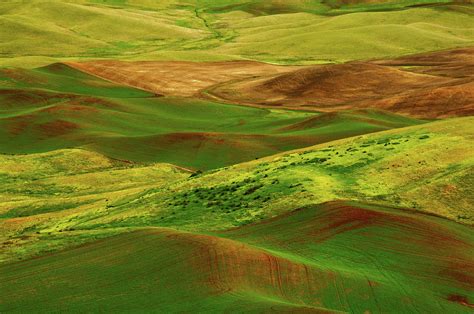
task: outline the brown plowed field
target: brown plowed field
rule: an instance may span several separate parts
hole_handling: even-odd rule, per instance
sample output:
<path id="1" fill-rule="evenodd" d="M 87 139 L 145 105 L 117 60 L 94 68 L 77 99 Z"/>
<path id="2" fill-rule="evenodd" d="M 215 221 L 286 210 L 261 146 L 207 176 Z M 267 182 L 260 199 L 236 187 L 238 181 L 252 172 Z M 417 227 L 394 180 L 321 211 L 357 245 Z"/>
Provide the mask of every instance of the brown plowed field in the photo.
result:
<path id="1" fill-rule="evenodd" d="M 392 60 L 365 62 L 354 62 L 345 64 L 317 66 L 305 68 L 283 74 L 240 81 L 218 86 L 209 91 L 213 96 L 234 102 L 273 107 L 325 111 L 359 108 L 376 108 L 423 118 L 434 118 L 469 115 L 474 114 L 474 47 L 412 56 Z"/>
<path id="2" fill-rule="evenodd" d="M 68 63 L 73 67 L 115 82 L 132 86 L 167 96 L 198 97 L 208 97 L 220 101 L 245 105 L 331 112 L 346 109 L 376 108 L 421 118 L 437 118 L 468 115 L 474 114 L 474 47 L 408 56 L 392 60 L 380 60 L 364 62 L 352 62 L 344 64 L 313 66 L 282 66 L 246 61 L 197 63 L 189 62 L 138 62 L 100 61 L 80 63 Z"/>
<path id="3" fill-rule="evenodd" d="M 285 73 L 296 69 L 299 67 L 287 66 L 280 66 L 257 62 L 249 61 L 215 62 L 197 63 L 199 62 L 162 62 L 144 61 L 134 62 L 112 61 L 94 61 L 90 62 L 69 62 L 68 65 L 85 72 L 115 82 L 150 91 L 156 94 L 171 96 L 182 96 L 187 97 L 196 96 L 202 90 L 217 84 L 234 80 Z"/>

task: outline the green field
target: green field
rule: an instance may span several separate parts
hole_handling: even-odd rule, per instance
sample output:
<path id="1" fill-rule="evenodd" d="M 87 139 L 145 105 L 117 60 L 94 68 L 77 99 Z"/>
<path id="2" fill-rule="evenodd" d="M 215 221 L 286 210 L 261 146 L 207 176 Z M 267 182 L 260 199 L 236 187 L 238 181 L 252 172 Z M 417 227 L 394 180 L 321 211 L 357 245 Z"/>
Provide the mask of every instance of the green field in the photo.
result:
<path id="1" fill-rule="evenodd" d="M 189 1 L 185 0 L 149 1 L 45 1 L 35 0 L 26 2 L 8 1 L 0 5 L 0 37 L 4 39 L 0 45 L 0 64 L 16 66 L 36 66 L 58 60 L 108 58 L 117 58 L 139 60 L 188 60 L 199 61 L 247 59 L 283 63 L 320 63 L 400 56 L 414 53 L 459 47 L 472 46 L 474 42 L 474 30 L 471 22 L 473 11 L 469 2 L 454 4 L 443 0 L 439 1 L 412 0 L 404 1 L 384 1 L 380 3 L 363 3 L 349 5 L 332 1 L 323 2 L 317 1 Z"/>
<path id="2" fill-rule="evenodd" d="M 150 228 L 124 234 L 58 253 L 14 264 L 0 266 L 2 277 L 3 311 L 61 311 L 75 312 L 94 311 L 122 311 L 125 307 L 128 311 L 175 312 L 237 312 L 250 310 L 254 312 L 279 311 L 330 313 L 349 312 L 354 313 L 391 311 L 395 308 L 401 312 L 459 313 L 470 312 L 461 303 L 465 295 L 470 293 L 468 281 L 472 280 L 474 250 L 472 229 L 441 218 L 412 213 L 398 209 L 351 203 L 334 203 L 306 207 L 263 223 L 212 235 L 191 233 L 162 228 Z M 438 243 L 432 247 L 433 237 Z"/>
<path id="3" fill-rule="evenodd" d="M 27 257 L 48 249 L 45 244 L 51 243 L 53 248 L 87 240 L 89 235 L 114 233 L 133 228 L 160 226 L 192 231 L 221 230 L 249 224 L 300 207 L 334 200 L 345 199 L 413 209 L 445 217 L 464 224 L 473 224 L 472 205 L 472 187 L 473 157 L 470 149 L 473 139 L 471 117 L 443 121 L 345 139 L 194 175 L 177 168 L 161 165 L 141 165 L 111 159 L 98 154 L 80 150 L 65 150 L 48 153 L 2 157 L 3 202 L 1 208 L 5 240 L 13 238 L 4 248 L 4 260 Z M 69 166 L 71 160 L 84 160 L 76 166 Z M 98 167 L 86 168 L 91 162 Z M 112 184 L 116 180 L 122 184 Z M 152 175 L 155 179 L 147 181 Z"/>
<path id="4" fill-rule="evenodd" d="M 473 1 L 417 0 L 253 0 L 63 0 L 1 1 L 0 6 L 0 227 L 0 313 L 365 313 L 472 313 L 474 306 L 474 129 L 473 61 L 468 58 L 474 44 Z M 323 102 L 325 97 L 338 100 L 336 108 Z M 210 92 L 222 87 L 228 98 Z M 180 60 L 197 62 L 140 62 Z M 362 72 L 367 66 L 381 71 Z M 400 59 L 396 57 L 435 51 Z M 123 62 L 93 62 L 103 59 Z"/>

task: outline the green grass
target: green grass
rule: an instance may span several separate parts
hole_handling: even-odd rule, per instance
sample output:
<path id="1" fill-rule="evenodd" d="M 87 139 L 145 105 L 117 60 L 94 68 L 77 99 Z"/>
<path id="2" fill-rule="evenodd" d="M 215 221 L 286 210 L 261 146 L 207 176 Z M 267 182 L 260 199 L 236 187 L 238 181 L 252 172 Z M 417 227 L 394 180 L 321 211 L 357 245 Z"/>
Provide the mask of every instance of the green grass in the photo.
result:
<path id="1" fill-rule="evenodd" d="M 420 0 L 387 1 L 346 5 L 342 1 L 134 0 L 30 1 L 0 2 L 0 312 L 259 312 L 375 313 L 379 312 L 472 313 L 474 272 L 473 199 L 474 191 L 473 116 L 429 122 L 375 110 L 352 110 L 330 113 L 262 109 L 189 98 L 163 97 L 103 80 L 55 62 L 97 59 L 210 61 L 246 59 L 286 64 L 313 64 L 392 57 L 474 44 L 473 5 Z"/>
<path id="2" fill-rule="evenodd" d="M 61 64 L 55 64 L 34 70 L 6 69 L 0 72 L 0 140 L 0 152 L 11 154 L 37 153 L 73 147 L 80 147 L 99 152 L 110 157 L 137 162 L 165 162 L 198 169 L 207 170 L 254 159 L 284 151 L 350 136 L 422 123 L 423 121 L 382 112 L 360 111 L 346 112 L 327 119 L 322 114 L 320 121 L 313 122 L 312 118 L 319 114 L 313 113 L 262 109 L 221 104 L 201 100 L 157 97 L 147 92 L 114 84 L 86 74 Z"/>
<path id="3" fill-rule="evenodd" d="M 187 99 L 154 97 L 146 92 L 115 85 L 59 65 L 30 71 L 11 69 L 2 72 L 2 148 L 11 154 L 0 154 L 0 271 L 0 312 L 105 311 L 214 312 L 239 311 L 243 307 L 249 312 L 281 311 L 350 312 L 390 312 L 468 313 L 471 308 L 474 247 L 472 206 L 474 161 L 472 153 L 473 117 L 449 119 L 429 123 L 379 111 L 357 110 L 325 114 L 251 108 Z M 283 153 L 221 168 L 215 168 L 277 151 Z M 193 173 L 159 160 L 209 170 Z M 292 151 L 285 151 L 313 141 L 325 143 Z"/>
<path id="4" fill-rule="evenodd" d="M 110 83 L 101 79 L 76 70 L 66 65 L 57 63 L 45 67 L 41 67 L 33 70 L 24 70 L 16 68 L 9 68 L 0 70 L 0 79 L 2 83 L 0 88 L 9 89 L 18 89 L 32 91 L 38 90 L 48 92 L 101 97 L 118 98 L 144 98 L 154 96 L 151 93 L 128 87 L 118 85 L 114 83 Z M 74 95 L 66 95 L 71 97 Z"/>
<path id="5" fill-rule="evenodd" d="M 10 260 L 38 254 L 45 251 L 44 243 L 52 243 L 55 249 L 88 240 L 75 235 L 79 234 L 98 233 L 104 236 L 133 228 L 160 226 L 200 232 L 241 226 L 301 207 L 341 199 L 346 199 L 407 208 L 439 215 L 466 224 L 472 224 L 472 174 L 474 162 L 469 148 L 472 144 L 472 118 L 458 118 L 344 139 L 232 166 L 192 175 L 164 169 L 161 164 L 144 166 L 130 164 L 124 161 L 111 161 L 99 154 L 80 150 L 64 150 L 47 153 L 18 156 L 2 155 L 0 173 L 2 183 L 0 214 L 4 241 L 15 240 L 4 248 L 2 260 Z M 38 241 L 38 236 L 50 233 L 57 241 Z M 76 230 L 69 234 L 64 230 Z"/>
<path id="6" fill-rule="evenodd" d="M 216 229 L 242 225 L 286 211 L 291 208 L 340 199 L 348 199 L 379 203 L 389 206 L 394 205 L 434 213 L 467 224 L 473 224 L 472 207 L 472 174 L 474 162 L 472 158 L 472 118 L 457 118 L 423 125 L 345 139 L 233 166 L 208 173 L 173 185 L 168 190 L 152 190 L 133 204 L 137 214 L 123 213 L 123 220 L 118 226 L 143 226 L 152 224 L 196 230 Z M 103 223 L 114 224 L 107 218 L 91 223 L 90 228 L 96 227 Z M 148 212 L 147 216 L 138 216 L 145 208 Z"/>
<path id="7" fill-rule="evenodd" d="M 200 61 L 246 59 L 284 63 L 312 63 L 339 62 L 372 58 L 384 58 L 471 45 L 474 41 L 472 22 L 472 4 L 451 4 L 444 1 L 392 1 L 375 4 L 341 5 L 337 3 L 322 3 L 318 1 L 250 1 L 246 2 L 238 1 L 140 1 L 47 2 L 35 0 L 27 3 L 19 2 L 8 2 L 0 4 L 0 36 L 4 39 L 0 45 L 0 65 L 31 67 L 47 64 L 55 60 L 114 58 L 137 60 L 187 60 Z M 413 6 L 431 3 L 439 4 L 434 6 Z"/>
<path id="8" fill-rule="evenodd" d="M 293 63 L 299 60 L 336 62 L 385 57 L 391 57 L 425 51 L 440 50 L 448 47 L 472 45 L 472 28 L 469 21 L 473 15 L 453 11 L 428 8 L 417 8 L 402 11 L 362 12 L 331 17 L 312 15 L 305 13 L 296 13 L 283 16 L 265 16 L 243 19 L 233 18 L 228 15 L 226 22 L 233 24 L 233 31 L 239 34 L 233 41 L 216 49 L 227 54 L 243 55 L 262 60 Z"/>
<path id="9" fill-rule="evenodd" d="M 39 234 L 35 233 L 39 226 L 49 222 L 76 221 L 73 217 L 85 211 L 98 216 L 108 216 L 108 211 L 119 203 L 131 201 L 149 189 L 159 187 L 175 181 L 189 177 L 189 173 L 169 164 L 134 165 L 124 161 L 110 159 L 100 154 L 80 149 L 68 149 L 38 154 L 15 155 L 0 155 L 0 223 L 1 227 L 0 240 L 3 244 L 1 257 L 28 254 L 53 250 L 72 243 L 79 243 L 91 239 L 89 232 L 94 237 L 101 234 L 110 235 L 110 231 L 93 231 L 68 237 L 61 237 L 64 230 L 72 231 L 74 227 L 65 227 L 60 230 L 43 230 L 43 241 L 37 241 Z M 33 239 L 34 246 L 23 245 Z M 31 233 L 32 237 L 22 238 L 25 233 Z"/>
<path id="10" fill-rule="evenodd" d="M 468 280 L 472 277 L 473 240 L 472 229 L 441 218 L 384 207 L 354 203 L 334 203 L 307 207 L 262 223 L 211 235 L 190 233 L 163 228 L 150 228 L 120 235 L 42 257 L 0 266 L 0 285 L 3 297 L 0 306 L 1 312 L 101 311 L 204 312 L 264 312 L 271 308 L 278 311 L 352 312 L 357 313 L 394 311 L 398 312 L 467 313 L 471 310 L 459 301 L 472 302 Z"/>

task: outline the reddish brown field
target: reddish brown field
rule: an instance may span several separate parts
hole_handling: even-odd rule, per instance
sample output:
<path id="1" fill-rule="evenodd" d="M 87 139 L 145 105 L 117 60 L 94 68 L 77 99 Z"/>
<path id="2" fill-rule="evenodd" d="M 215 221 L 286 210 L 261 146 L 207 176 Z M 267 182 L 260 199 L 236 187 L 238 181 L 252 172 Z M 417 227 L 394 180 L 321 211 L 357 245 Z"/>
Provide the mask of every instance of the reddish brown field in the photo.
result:
<path id="1" fill-rule="evenodd" d="M 191 62 L 130 62 L 112 61 L 76 62 L 67 64 L 78 69 L 114 82 L 140 88 L 160 95 L 192 97 L 207 97 L 225 102 L 236 103 L 252 106 L 258 106 L 320 111 L 334 111 L 358 108 L 376 108 L 420 118 L 439 118 L 474 114 L 474 48 L 464 48 L 439 52 L 422 54 L 387 60 L 304 67 L 282 66 L 246 61 L 197 63 Z"/>
<path id="2" fill-rule="evenodd" d="M 309 67 L 283 74 L 244 80 L 215 87 L 209 92 L 214 96 L 229 101 L 253 105 L 323 111 L 329 111 L 358 108 L 375 108 L 422 118 L 437 118 L 470 115 L 474 114 L 474 48 L 461 49 L 420 55 L 385 61 L 353 62 L 344 64 Z"/>
<path id="3" fill-rule="evenodd" d="M 111 61 L 97 61 L 93 62 L 69 62 L 68 65 L 80 70 L 120 84 L 123 84 L 153 92 L 157 94 L 171 96 L 183 96 L 187 97 L 196 96 L 201 91 L 209 87 L 217 84 L 234 80 L 239 80 L 247 78 L 278 74 L 288 72 L 296 69 L 297 67 L 278 66 L 264 63 L 249 61 L 215 62 L 198 63 L 196 62 L 159 62 L 147 61 L 133 62 Z"/>

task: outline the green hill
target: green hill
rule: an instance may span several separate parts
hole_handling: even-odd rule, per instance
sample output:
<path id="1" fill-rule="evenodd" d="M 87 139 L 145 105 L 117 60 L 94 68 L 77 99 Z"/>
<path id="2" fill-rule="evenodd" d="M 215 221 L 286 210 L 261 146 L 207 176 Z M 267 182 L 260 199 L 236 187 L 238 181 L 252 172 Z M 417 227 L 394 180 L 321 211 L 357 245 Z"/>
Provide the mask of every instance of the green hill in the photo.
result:
<path id="1" fill-rule="evenodd" d="M 474 148 L 473 86 L 474 8 L 472 0 L 96 0 L 7 0 L 0 3 L 0 313 L 106 312 L 209 313 L 471 313 L 474 308 Z"/>
<path id="2" fill-rule="evenodd" d="M 474 163 L 470 149 L 472 145 L 472 117 L 453 119 L 344 139 L 228 167 L 191 175 L 179 172 L 161 171 L 162 165 L 139 165 L 120 160 L 103 169 L 81 169 L 81 163 L 68 170 L 68 160 L 84 159 L 84 165 L 88 164 L 91 157 L 79 157 L 76 150 L 72 150 L 20 156 L 3 156 L 1 162 L 3 189 L 0 195 L 4 201 L 0 207 L 2 232 L 4 241 L 3 260 L 10 260 L 43 252 L 136 228 L 159 226 L 202 232 L 225 229 L 244 225 L 309 205 L 343 199 L 405 208 L 431 213 L 466 224 L 472 224 L 472 173 Z M 95 153 L 87 152 L 99 160 L 113 160 Z M 119 184 L 108 186 L 114 181 L 123 182 L 124 188 Z"/>
<path id="3" fill-rule="evenodd" d="M 0 306 L 1 312 L 100 311 L 205 312 L 265 312 L 269 310 L 281 312 L 337 313 L 342 312 L 431 312 L 470 313 L 474 249 L 472 228 L 436 217 L 398 209 L 353 203 L 334 202 L 316 206 L 309 206 L 264 222 L 212 235 L 189 233 L 163 228 L 150 228 L 128 233 L 42 257 L 0 266 L 0 285 L 3 297 Z"/>
<path id="4" fill-rule="evenodd" d="M 472 212 L 473 194 L 472 174 L 474 162 L 471 149 L 473 142 L 473 117 L 442 120 L 427 124 L 339 140 L 221 169 L 173 185 L 167 190 L 153 190 L 133 203 L 133 210 L 123 214 L 122 223 L 105 218 L 90 224 L 90 228 L 101 224 L 122 226 L 155 224 L 173 227 L 178 226 L 190 230 L 204 230 L 237 226 L 285 212 L 292 208 L 340 199 L 347 199 L 415 209 L 443 216 L 467 224 L 474 223 Z M 141 214 L 145 209 L 148 213 L 146 218 Z"/>
<path id="5" fill-rule="evenodd" d="M 444 1 L 391 1 L 380 3 L 358 3 L 307 1 L 189 1 L 182 0 L 168 1 L 55 1 L 35 0 L 26 2 L 8 1 L 0 4 L 0 36 L 4 39 L 0 45 L 0 65 L 31 67 L 50 63 L 54 60 L 67 60 L 73 57 L 90 59 L 111 58 L 142 60 L 221 60 L 248 59 L 286 63 L 315 63 L 338 62 L 371 58 L 383 58 L 472 45 L 474 41 L 472 22 L 472 5 L 468 2 L 455 4 Z"/>
<path id="6" fill-rule="evenodd" d="M 363 12 L 328 17 L 302 13 L 288 14 L 284 17 L 276 16 L 265 16 L 242 19 L 230 16 L 225 21 L 233 26 L 233 32 L 238 34 L 235 38 L 216 50 L 226 53 L 248 56 L 260 59 L 282 62 L 297 62 L 301 60 L 316 62 L 336 62 L 395 56 L 427 51 L 445 49 L 451 47 L 472 45 L 472 28 L 469 22 L 472 18 L 472 14 L 468 14 L 447 8 L 418 8 L 399 11 Z"/>

